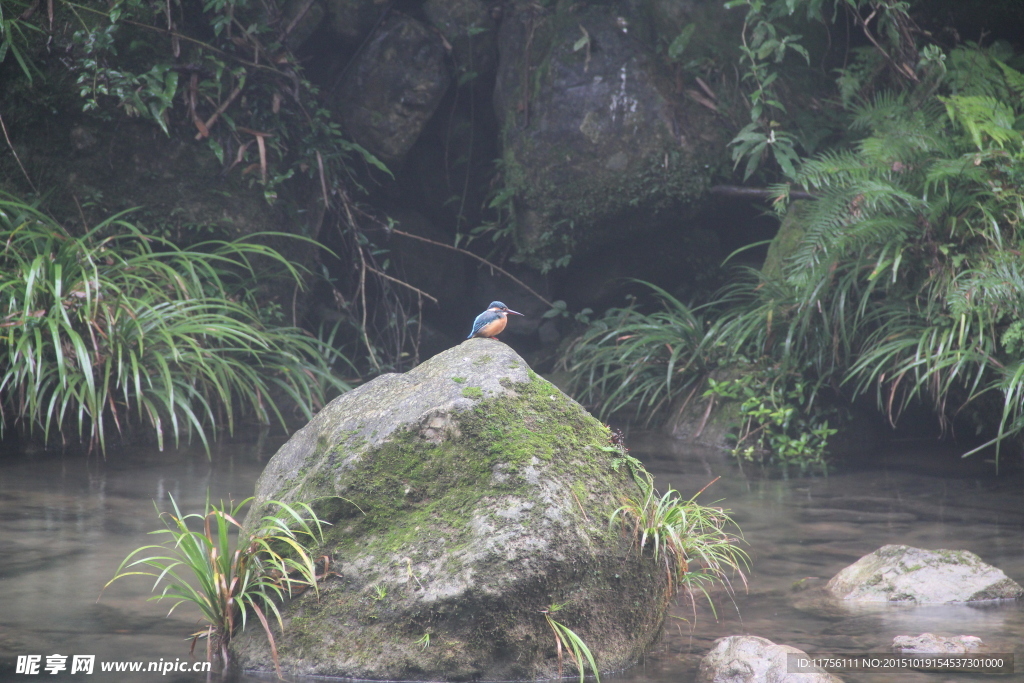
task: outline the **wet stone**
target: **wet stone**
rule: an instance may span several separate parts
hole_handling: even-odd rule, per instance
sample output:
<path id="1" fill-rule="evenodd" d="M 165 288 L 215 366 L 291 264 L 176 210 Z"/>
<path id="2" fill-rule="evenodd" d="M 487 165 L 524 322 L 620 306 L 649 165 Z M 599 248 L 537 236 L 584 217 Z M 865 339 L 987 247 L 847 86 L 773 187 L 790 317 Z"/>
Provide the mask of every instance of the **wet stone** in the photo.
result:
<path id="1" fill-rule="evenodd" d="M 956 653 L 966 653 L 978 650 L 983 644 L 981 638 L 967 635 L 947 636 L 941 636 L 930 633 L 926 633 L 916 636 L 903 635 L 895 637 L 892 644 L 892 650 L 897 653 L 910 654 Z"/>
<path id="2" fill-rule="evenodd" d="M 842 570 L 829 582 L 827 589 L 836 597 L 845 601 L 863 602 L 950 603 L 996 600 L 1017 599 L 1024 595 L 1024 589 L 1000 570 L 985 563 L 976 554 L 962 550 L 928 550 L 902 545 L 886 545 Z"/>

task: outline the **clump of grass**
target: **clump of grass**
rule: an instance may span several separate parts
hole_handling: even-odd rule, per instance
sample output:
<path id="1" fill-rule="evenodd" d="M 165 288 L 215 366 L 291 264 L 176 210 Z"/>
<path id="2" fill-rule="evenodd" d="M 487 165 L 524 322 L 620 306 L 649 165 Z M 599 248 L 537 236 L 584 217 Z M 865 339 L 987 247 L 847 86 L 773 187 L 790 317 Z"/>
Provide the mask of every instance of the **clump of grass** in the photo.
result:
<path id="1" fill-rule="evenodd" d="M 666 493 L 659 495 L 648 472 L 644 471 L 647 481 L 641 496 L 623 498 L 623 504 L 610 515 L 610 524 L 617 524 L 632 535 L 638 551 L 642 553 L 650 546 L 656 562 L 663 564 L 667 583 L 666 598 L 670 599 L 683 589 L 692 597 L 695 591 L 701 592 L 715 611 L 708 588 L 716 582 L 731 591 L 731 575 L 738 575 L 745 586 L 747 581 L 742 569 L 749 568 L 749 555 L 737 545 L 742 539 L 742 534 L 727 531 L 727 527 L 737 527 L 725 509 L 696 503 L 696 499 L 708 486 L 686 500 L 671 486 Z"/>
<path id="2" fill-rule="evenodd" d="M 10 424 L 65 442 L 75 437 L 105 451 L 110 426 L 121 432 L 136 423 L 148 424 L 162 449 L 168 432 L 175 439 L 196 434 L 208 449 L 208 432 L 224 426 L 232 430 L 238 416 L 250 415 L 267 424 L 274 417 L 285 422 L 277 401 L 286 395 L 309 420 L 331 393 L 349 388 L 330 369 L 340 357 L 331 347 L 298 328 L 264 323 L 255 294 L 258 281 L 282 274 L 300 284 L 300 272 L 272 248 L 244 240 L 207 242 L 182 250 L 165 240 L 145 234 L 118 214 L 77 237 L 31 205 L 0 195 L 0 423 L 0 436 Z"/>
<path id="3" fill-rule="evenodd" d="M 236 632 L 245 628 L 248 618 L 254 614 L 266 633 L 279 677 L 280 665 L 268 613 L 276 619 L 279 629 L 284 628 L 276 602 L 310 588 L 318 592 L 316 560 L 311 546 L 323 542 L 323 521 L 304 503 L 287 504 L 270 500 L 269 506 L 278 510 L 261 518 L 255 529 L 231 544 L 240 528 L 239 513 L 252 497 L 237 504 L 206 505 L 205 513 L 183 515 L 171 495 L 172 513 L 161 513 L 167 527 L 150 533 L 169 537 L 163 544 L 145 546 L 132 551 L 120 565 L 115 576 L 104 588 L 119 579 L 134 575 L 156 577 L 152 591 L 163 585 L 161 592 L 149 600 L 175 600 L 168 615 L 184 602 L 198 607 L 208 625 L 193 634 L 192 649 L 201 637 L 207 639 L 207 658 L 220 657 L 226 667 L 229 662 L 229 643 Z M 151 550 L 165 554 L 143 555 Z"/>
<path id="4" fill-rule="evenodd" d="M 695 390 L 701 380 L 714 368 L 715 340 L 708 333 L 706 322 L 700 314 L 657 286 L 641 281 L 654 292 L 662 302 L 661 310 L 646 314 L 633 306 L 611 309 L 588 326 L 581 336 L 574 340 L 560 360 L 560 364 L 568 373 L 574 395 L 589 405 L 593 405 L 602 417 L 627 409 L 633 409 L 637 417 L 645 415 L 645 424 L 664 415 L 675 400 Z"/>
<path id="5" fill-rule="evenodd" d="M 558 662 L 558 678 L 562 679 L 563 665 L 563 649 L 568 653 L 579 673 L 581 683 L 584 679 L 586 667 L 588 665 L 599 683 L 600 677 L 594 656 L 582 638 L 564 624 L 555 620 L 551 615 L 563 609 L 567 603 L 553 603 L 540 612 L 545 616 L 546 622 L 553 632 L 556 642 Z"/>

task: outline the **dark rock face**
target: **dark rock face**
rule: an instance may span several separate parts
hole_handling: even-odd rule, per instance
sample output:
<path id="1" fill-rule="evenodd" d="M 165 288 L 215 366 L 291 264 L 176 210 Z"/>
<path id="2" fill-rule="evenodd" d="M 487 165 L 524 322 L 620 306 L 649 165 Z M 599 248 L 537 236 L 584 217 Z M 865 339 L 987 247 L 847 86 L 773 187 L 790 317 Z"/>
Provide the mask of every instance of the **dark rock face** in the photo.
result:
<path id="1" fill-rule="evenodd" d="M 450 78 L 445 62 L 445 50 L 440 37 L 415 19 L 394 11 L 375 33 L 366 47 L 349 67 L 336 104 L 348 130 L 354 140 L 386 163 L 398 161 L 412 147 L 449 86 Z"/>
<path id="2" fill-rule="evenodd" d="M 500 60 L 494 102 L 503 130 L 505 183 L 516 192 L 515 209 L 521 249 L 552 260 L 573 252 L 576 238 L 585 234 L 591 248 L 670 206 L 677 208 L 699 198 L 709 183 L 708 163 L 720 153 L 722 141 L 710 111 L 684 99 L 665 96 L 652 55 L 628 33 L 628 23 L 607 6 L 586 7 L 575 12 L 544 14 L 527 5 L 505 17 L 500 30 L 499 47 Z"/>
<path id="3" fill-rule="evenodd" d="M 372 30 L 382 17 L 384 12 L 388 11 L 393 3 L 391 0 L 323 0 L 325 5 L 331 31 L 341 42 L 343 46 L 351 49 L 357 47 Z"/>
<path id="4" fill-rule="evenodd" d="M 777 644 L 767 639 L 754 636 L 729 636 L 716 640 L 711 650 L 701 661 L 697 679 L 698 683 L 780 683 L 791 680 L 803 683 L 841 683 L 841 679 L 825 672 L 793 674 L 789 672 L 787 658 L 789 654 L 807 655 L 803 651 L 790 646 Z"/>
<path id="5" fill-rule="evenodd" d="M 568 603 L 555 617 L 577 632 L 592 649 L 603 672 L 634 664 L 659 634 L 667 601 L 664 569 L 634 551 L 628 539 L 608 526 L 608 516 L 620 503 L 620 496 L 639 491 L 625 467 L 615 467 L 606 428 L 551 384 L 533 374 L 522 359 L 501 342 L 475 338 L 442 353 L 409 372 L 383 376 L 334 400 L 272 458 L 258 484 L 251 519 L 267 500 L 307 501 L 332 523 L 324 552 L 332 557 L 331 572 L 318 597 L 308 593 L 282 606 L 285 630 L 275 636 L 283 670 L 291 673 L 396 680 L 539 679 L 556 675 L 556 644 L 541 612 L 554 602 Z M 233 641 L 238 663 L 246 669 L 274 670 L 268 644 L 259 629 L 249 629 Z"/>
<path id="6" fill-rule="evenodd" d="M 422 8 L 428 19 L 444 36 L 452 48 L 453 56 L 462 77 L 473 78 L 493 70 L 497 62 L 497 19 L 500 15 L 500 2 L 484 0 L 427 0 Z"/>
<path id="7" fill-rule="evenodd" d="M 829 581 L 826 587 L 835 597 L 848 601 L 866 602 L 953 603 L 1008 599 L 1019 599 L 1024 593 L 1024 589 L 1000 570 L 985 563 L 974 553 L 961 550 L 926 550 L 903 545 L 886 545 L 845 568 Z"/>

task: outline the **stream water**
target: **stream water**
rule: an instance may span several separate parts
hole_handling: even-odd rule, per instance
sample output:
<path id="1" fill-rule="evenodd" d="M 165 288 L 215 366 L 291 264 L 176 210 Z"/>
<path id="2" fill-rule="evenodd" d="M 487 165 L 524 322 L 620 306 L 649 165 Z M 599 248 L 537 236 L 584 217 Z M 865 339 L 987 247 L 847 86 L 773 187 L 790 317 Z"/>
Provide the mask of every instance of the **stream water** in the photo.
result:
<path id="1" fill-rule="evenodd" d="M 717 619 L 704 601 L 676 607 L 661 642 L 641 664 L 617 676 L 604 676 L 606 683 L 687 683 L 694 680 L 699 660 L 717 637 L 734 634 L 755 634 L 817 654 L 887 652 L 894 636 L 930 632 L 947 635 L 966 634 L 982 637 L 990 652 L 1016 652 L 1018 673 L 998 680 L 1024 680 L 1024 605 L 1014 603 L 976 607 L 880 607 L 838 612 L 820 607 L 814 592 L 843 567 L 886 543 L 971 550 L 1019 581 L 1024 581 L 1024 478 L 1018 474 L 996 478 L 982 461 L 959 462 L 951 451 L 920 441 L 873 455 L 872 464 L 822 478 L 773 479 L 740 468 L 725 454 L 681 445 L 651 433 L 631 436 L 632 453 L 645 462 L 663 491 L 670 485 L 689 496 L 721 476 L 700 498 L 707 504 L 721 500 L 744 530 L 753 564 L 747 592 L 739 585 L 734 601 L 722 592 L 716 593 Z M 40 676 L 56 681 L 157 680 L 178 682 L 208 680 L 206 675 L 179 673 L 117 674 L 100 672 L 101 663 L 127 661 L 189 663 L 188 635 L 197 628 L 198 614 L 184 606 L 165 619 L 170 603 L 147 602 L 152 579 L 133 577 L 116 582 L 97 598 L 127 552 L 162 538 L 146 534 L 161 527 L 153 503 L 165 510 L 171 493 L 185 512 L 201 510 L 206 498 L 239 500 L 251 494 L 257 477 L 282 440 L 218 445 L 209 461 L 202 450 L 112 452 L 104 459 L 43 453 L 0 453 L 0 681 L 27 681 L 38 677 L 15 674 L 14 663 L 18 655 L 41 655 Z M 844 681 L 930 683 L 982 679 L 965 674 L 901 673 L 841 674 Z M 95 655 L 95 674 L 69 674 L 73 655 Z M 52 676 L 45 671 L 48 655 L 67 655 L 68 670 Z M 275 680 L 247 675 L 233 679 L 236 683 Z"/>

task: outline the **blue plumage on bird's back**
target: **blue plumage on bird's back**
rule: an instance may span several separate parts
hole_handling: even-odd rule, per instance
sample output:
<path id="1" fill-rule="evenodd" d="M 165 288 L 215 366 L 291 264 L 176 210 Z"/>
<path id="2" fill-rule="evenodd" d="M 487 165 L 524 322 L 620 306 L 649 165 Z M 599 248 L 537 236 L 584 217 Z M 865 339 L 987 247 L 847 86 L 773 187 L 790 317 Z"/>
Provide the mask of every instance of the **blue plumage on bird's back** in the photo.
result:
<path id="1" fill-rule="evenodd" d="M 474 321 L 471 332 L 466 339 L 475 337 L 494 338 L 504 330 L 507 323 L 507 314 L 524 315 L 510 309 L 500 301 L 494 301 L 489 305 L 488 309 L 478 315 Z"/>

